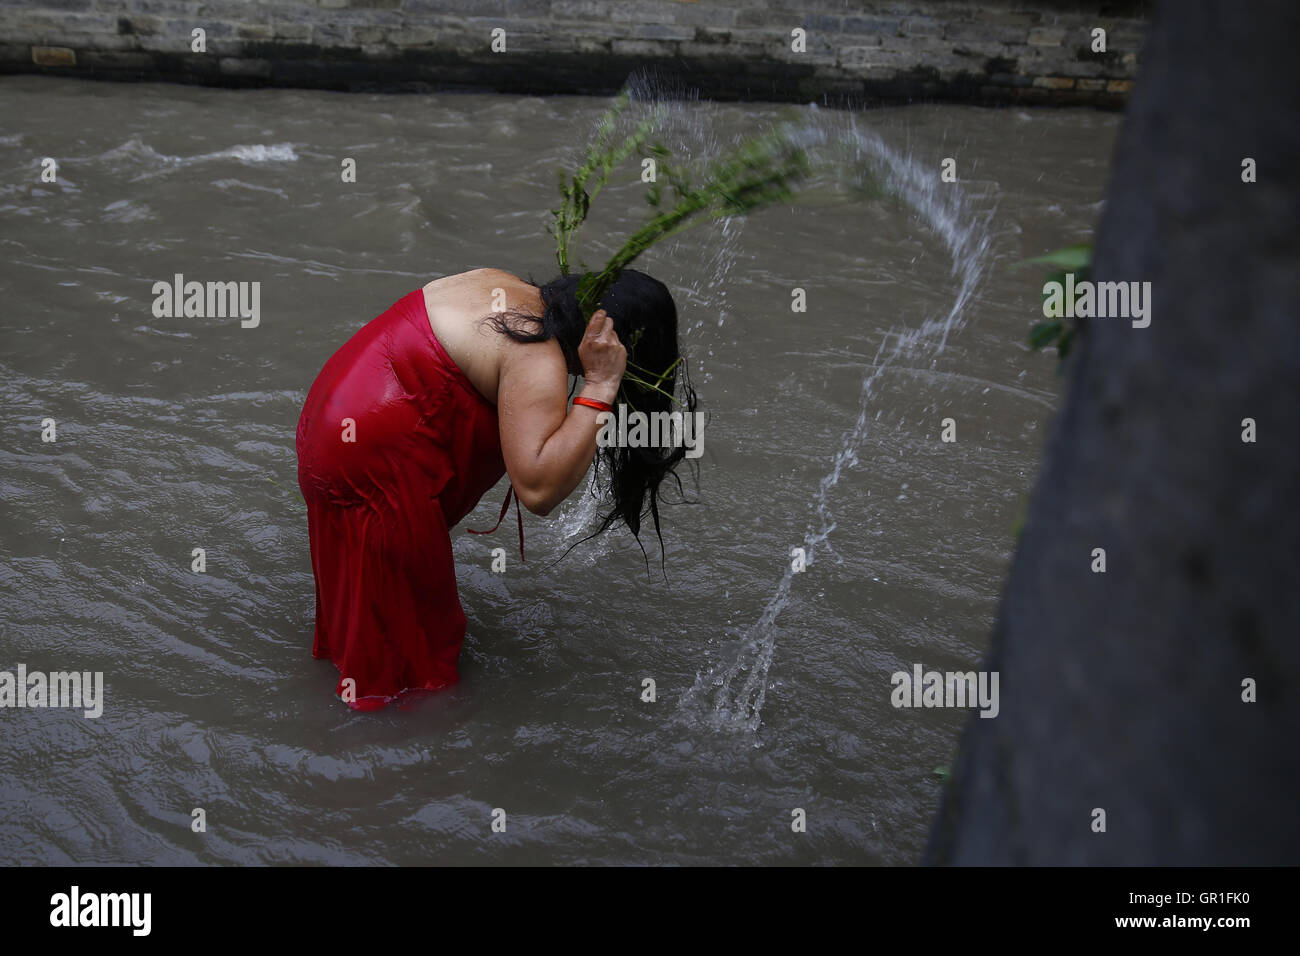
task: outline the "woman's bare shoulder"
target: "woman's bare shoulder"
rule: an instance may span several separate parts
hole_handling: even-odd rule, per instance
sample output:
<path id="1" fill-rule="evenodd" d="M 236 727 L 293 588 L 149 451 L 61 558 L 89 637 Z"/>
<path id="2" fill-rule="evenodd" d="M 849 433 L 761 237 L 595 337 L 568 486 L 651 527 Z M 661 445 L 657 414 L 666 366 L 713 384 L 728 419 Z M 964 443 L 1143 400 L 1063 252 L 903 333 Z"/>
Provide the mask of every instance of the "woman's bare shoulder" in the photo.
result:
<path id="1" fill-rule="evenodd" d="M 431 289 L 438 286 L 445 286 L 471 284 L 478 285 L 493 281 L 506 281 L 511 284 L 529 284 L 524 280 L 504 270 L 492 267 L 483 267 L 441 277 L 425 284 L 424 289 Z"/>

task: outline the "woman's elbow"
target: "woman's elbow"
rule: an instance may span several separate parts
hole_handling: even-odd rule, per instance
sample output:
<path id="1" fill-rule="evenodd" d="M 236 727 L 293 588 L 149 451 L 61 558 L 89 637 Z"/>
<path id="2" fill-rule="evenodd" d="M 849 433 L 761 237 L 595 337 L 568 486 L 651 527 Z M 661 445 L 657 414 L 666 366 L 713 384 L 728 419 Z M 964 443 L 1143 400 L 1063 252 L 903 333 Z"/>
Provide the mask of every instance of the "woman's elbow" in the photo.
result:
<path id="1" fill-rule="evenodd" d="M 526 487 L 516 486 L 516 495 L 521 503 L 529 512 L 542 517 L 547 516 L 559 504 L 562 499 L 558 499 L 542 490 Z"/>
<path id="2" fill-rule="evenodd" d="M 542 517 L 546 516 L 561 504 L 580 482 L 581 476 L 570 476 L 551 468 L 522 466 L 509 475 L 520 503 L 532 513 Z"/>

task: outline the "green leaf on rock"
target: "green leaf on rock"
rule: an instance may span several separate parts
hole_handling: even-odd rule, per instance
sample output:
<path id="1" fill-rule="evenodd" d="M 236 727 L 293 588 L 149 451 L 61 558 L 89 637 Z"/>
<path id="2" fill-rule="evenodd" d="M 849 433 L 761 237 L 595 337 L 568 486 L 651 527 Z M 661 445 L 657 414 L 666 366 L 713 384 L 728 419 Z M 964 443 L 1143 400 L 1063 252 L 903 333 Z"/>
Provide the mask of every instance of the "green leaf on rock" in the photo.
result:
<path id="1" fill-rule="evenodd" d="M 1026 263 L 1040 264 L 1054 266 L 1065 272 L 1076 272 L 1090 267 L 1092 254 L 1092 244 L 1079 244 L 1059 249 L 1040 257 L 1029 259 Z"/>
<path id="2" fill-rule="evenodd" d="M 1047 322 L 1039 323 L 1032 328 L 1029 338 L 1029 343 L 1032 348 L 1037 349 L 1050 345 L 1062 335 L 1063 324 L 1060 319 Z"/>

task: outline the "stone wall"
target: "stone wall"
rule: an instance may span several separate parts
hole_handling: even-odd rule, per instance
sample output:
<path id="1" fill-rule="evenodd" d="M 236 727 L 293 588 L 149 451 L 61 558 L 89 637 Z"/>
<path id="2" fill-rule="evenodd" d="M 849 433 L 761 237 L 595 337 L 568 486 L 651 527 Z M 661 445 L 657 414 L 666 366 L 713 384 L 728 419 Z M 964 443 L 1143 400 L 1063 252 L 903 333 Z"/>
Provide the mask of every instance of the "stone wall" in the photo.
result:
<path id="1" fill-rule="evenodd" d="M 0 12 L 0 71 L 241 86 L 266 85 L 352 90 L 474 90 L 510 93 L 612 93 L 634 69 L 645 68 L 712 98 L 865 105 L 923 99 L 993 103 L 1123 106 L 1135 76 L 1146 11 L 1145 3 L 841 0 L 302 0 L 4 0 Z M 1093 51 L 1095 28 L 1106 30 L 1106 52 Z M 796 49 L 795 28 L 804 30 L 803 49 Z"/>

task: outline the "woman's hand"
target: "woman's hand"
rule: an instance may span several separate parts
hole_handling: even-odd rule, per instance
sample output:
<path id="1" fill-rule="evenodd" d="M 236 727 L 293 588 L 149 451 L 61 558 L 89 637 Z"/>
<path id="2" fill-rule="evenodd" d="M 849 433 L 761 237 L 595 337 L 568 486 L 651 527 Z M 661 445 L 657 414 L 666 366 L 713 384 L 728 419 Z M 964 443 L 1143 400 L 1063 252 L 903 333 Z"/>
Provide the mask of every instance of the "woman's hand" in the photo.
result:
<path id="1" fill-rule="evenodd" d="M 593 315 L 579 345 L 578 352 L 586 384 L 608 392 L 611 398 L 616 395 L 626 367 L 627 353 L 615 331 L 613 321 L 603 309 L 599 309 Z"/>

